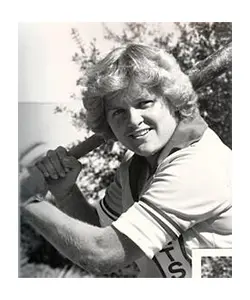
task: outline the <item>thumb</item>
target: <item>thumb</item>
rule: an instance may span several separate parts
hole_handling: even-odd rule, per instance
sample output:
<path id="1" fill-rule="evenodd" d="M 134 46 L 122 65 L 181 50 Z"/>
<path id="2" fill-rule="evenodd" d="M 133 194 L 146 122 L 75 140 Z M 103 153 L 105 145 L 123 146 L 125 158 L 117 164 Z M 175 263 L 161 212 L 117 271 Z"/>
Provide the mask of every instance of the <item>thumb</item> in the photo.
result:
<path id="1" fill-rule="evenodd" d="M 64 168 L 67 168 L 71 170 L 74 169 L 76 169 L 80 171 L 82 169 L 82 165 L 75 157 L 71 156 L 67 156 L 65 157 L 64 157 L 62 161 Z"/>

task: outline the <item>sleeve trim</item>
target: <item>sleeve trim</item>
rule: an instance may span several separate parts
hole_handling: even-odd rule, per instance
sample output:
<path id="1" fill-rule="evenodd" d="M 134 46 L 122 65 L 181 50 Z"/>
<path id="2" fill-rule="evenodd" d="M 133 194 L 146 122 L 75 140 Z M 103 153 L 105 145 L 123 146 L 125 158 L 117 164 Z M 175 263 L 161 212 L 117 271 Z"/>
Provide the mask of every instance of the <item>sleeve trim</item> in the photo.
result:
<path id="1" fill-rule="evenodd" d="M 168 226 L 159 218 L 150 211 L 145 207 L 142 208 L 154 219 L 154 220 L 158 222 L 158 223 L 172 239 L 177 239 L 178 237 L 178 235 Z"/>
<path id="2" fill-rule="evenodd" d="M 107 203 L 106 198 L 105 196 L 103 200 L 103 204 L 105 208 L 105 209 L 115 216 L 117 218 L 121 215 L 115 211 L 111 208 L 110 207 Z"/>
<path id="3" fill-rule="evenodd" d="M 165 220 L 170 224 L 174 231 L 176 231 L 176 234 L 179 235 L 183 232 L 183 229 L 172 219 L 166 213 L 160 209 L 155 205 L 154 205 L 148 201 L 144 199 L 139 202 L 140 206 L 141 204 L 144 208 L 148 208 L 151 211 L 156 215 L 158 214 Z"/>
<path id="4" fill-rule="evenodd" d="M 113 213 L 109 211 L 104 203 L 104 199 L 103 198 L 100 202 L 100 207 L 105 214 L 111 219 L 114 221 L 117 219 L 117 216 L 113 214 L 111 214 Z"/>

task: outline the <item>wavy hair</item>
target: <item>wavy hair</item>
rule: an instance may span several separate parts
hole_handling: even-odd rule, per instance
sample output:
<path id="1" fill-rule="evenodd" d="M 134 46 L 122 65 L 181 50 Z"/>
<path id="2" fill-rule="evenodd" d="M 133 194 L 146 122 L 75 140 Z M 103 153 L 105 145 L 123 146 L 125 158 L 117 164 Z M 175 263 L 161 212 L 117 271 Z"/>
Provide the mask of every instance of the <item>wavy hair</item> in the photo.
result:
<path id="1" fill-rule="evenodd" d="M 140 44 L 130 44 L 115 49 L 93 67 L 87 71 L 87 85 L 86 89 L 83 93 L 83 103 L 87 113 L 87 121 L 88 125 L 95 133 L 103 135 L 107 139 L 113 137 L 113 135 L 105 117 L 104 103 L 104 99 L 109 96 L 120 91 L 127 89 L 132 80 L 141 86 L 146 88 L 152 92 L 160 94 L 167 103 L 171 105 L 179 119 L 192 117 L 198 113 L 197 96 L 187 75 L 183 73 L 174 57 L 161 49 Z"/>

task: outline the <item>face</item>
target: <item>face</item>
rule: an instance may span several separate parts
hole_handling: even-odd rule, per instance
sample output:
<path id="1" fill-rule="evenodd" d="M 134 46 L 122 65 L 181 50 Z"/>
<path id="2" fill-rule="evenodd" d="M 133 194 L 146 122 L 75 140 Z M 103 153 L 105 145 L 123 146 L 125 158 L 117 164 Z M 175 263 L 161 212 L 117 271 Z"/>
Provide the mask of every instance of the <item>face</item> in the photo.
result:
<path id="1" fill-rule="evenodd" d="M 152 156 L 162 149 L 171 137 L 177 125 L 177 120 L 171 113 L 167 103 L 160 97 L 134 83 L 125 91 L 105 100 L 105 112 L 109 125 L 117 139 L 125 146 L 137 154 L 143 156 L 148 157 Z"/>

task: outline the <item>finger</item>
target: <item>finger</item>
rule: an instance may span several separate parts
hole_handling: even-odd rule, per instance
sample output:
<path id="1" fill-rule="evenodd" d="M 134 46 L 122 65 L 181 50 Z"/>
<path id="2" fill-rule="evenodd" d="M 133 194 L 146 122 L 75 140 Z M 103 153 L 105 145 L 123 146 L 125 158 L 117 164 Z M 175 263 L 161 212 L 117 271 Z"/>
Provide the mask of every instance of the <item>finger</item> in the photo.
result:
<path id="1" fill-rule="evenodd" d="M 44 166 L 49 174 L 49 178 L 50 177 L 54 179 L 58 179 L 59 177 L 59 176 L 56 169 L 54 167 L 50 160 L 51 159 L 47 156 L 45 157 L 44 158 L 42 162 Z"/>
<path id="2" fill-rule="evenodd" d="M 81 163 L 74 157 L 72 156 L 66 156 L 65 158 L 64 156 L 63 162 L 64 166 L 70 170 L 74 169 L 78 169 L 80 171 L 82 167 Z"/>
<path id="3" fill-rule="evenodd" d="M 68 156 L 68 154 L 65 148 L 61 146 L 60 146 L 56 149 L 56 153 L 64 170 L 66 174 L 69 170 L 69 168 L 65 166 L 63 161 L 66 156 Z"/>
<path id="4" fill-rule="evenodd" d="M 65 175 L 66 175 L 63 167 L 60 161 L 60 159 L 57 154 L 56 151 L 49 150 L 47 153 L 47 157 L 49 160 L 54 169 L 55 173 L 51 168 L 52 172 L 52 175 L 56 175 L 55 174 L 59 177 L 65 177 Z M 49 165 L 50 167 L 50 164 Z"/>
<path id="5" fill-rule="evenodd" d="M 47 170 L 43 164 L 39 161 L 39 162 L 36 163 L 36 167 L 42 172 L 43 176 L 47 178 L 50 177 L 50 176 Z"/>
<path id="6" fill-rule="evenodd" d="M 49 150 L 47 153 L 47 157 L 48 157 L 55 170 L 57 175 L 61 177 L 65 177 L 66 174 L 63 167 L 59 157 L 57 154 L 57 151 L 55 151 Z"/>

